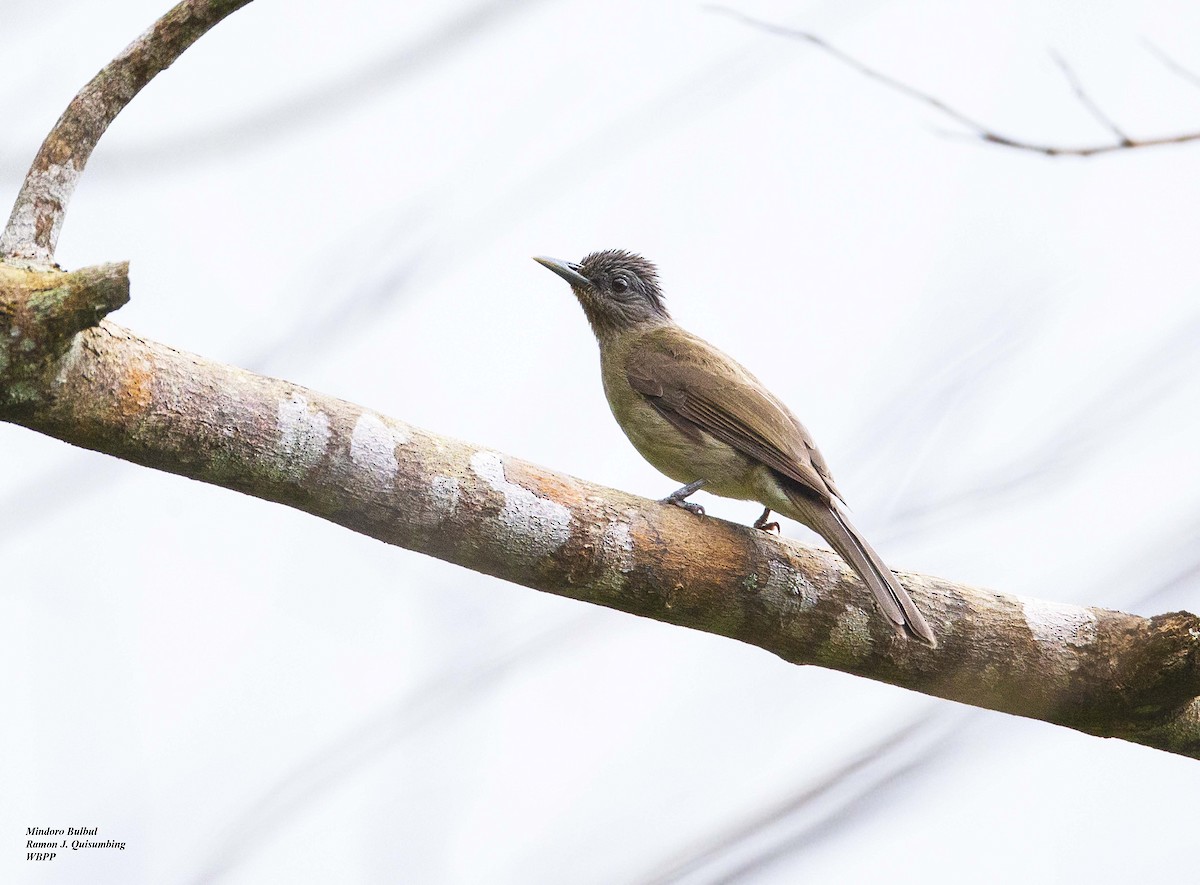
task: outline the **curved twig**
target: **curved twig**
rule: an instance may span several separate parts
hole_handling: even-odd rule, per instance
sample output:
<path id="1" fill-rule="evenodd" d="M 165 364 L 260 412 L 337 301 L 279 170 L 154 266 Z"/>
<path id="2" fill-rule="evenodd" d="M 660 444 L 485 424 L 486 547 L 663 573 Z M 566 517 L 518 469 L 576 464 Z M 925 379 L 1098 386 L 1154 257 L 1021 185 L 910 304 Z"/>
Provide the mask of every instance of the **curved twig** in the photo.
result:
<path id="1" fill-rule="evenodd" d="M 1200 74 L 1180 63 L 1154 43 L 1144 39 L 1143 45 L 1159 62 L 1171 72 L 1194 86 L 1200 86 Z"/>
<path id="2" fill-rule="evenodd" d="M 1133 149 L 1182 144 L 1200 140 L 1200 132 L 1190 132 L 1150 138 L 1131 138 L 1106 115 L 1086 92 L 1072 69 L 1056 53 L 1051 55 L 1066 78 L 1076 96 L 1092 116 L 1114 135 L 1116 141 L 1084 146 L 1061 146 L 1028 141 L 1005 135 L 977 121 L 938 98 L 871 67 L 844 52 L 812 32 L 780 25 L 758 19 L 731 8 L 718 5 L 706 5 L 704 9 L 727 16 L 756 29 L 776 35 L 807 42 L 863 75 L 932 108 L 947 118 L 965 127 L 966 132 L 948 132 L 939 130 L 940 134 L 982 142 L 1052 157 L 1066 156 L 1087 157 Z"/>
<path id="3" fill-rule="evenodd" d="M 217 23 L 252 0 L 182 0 L 99 72 L 73 99 L 45 139 L 30 168 L 0 241 L 0 258 L 42 268 L 52 263 L 65 211 L 80 176 L 96 144 L 118 114 L 146 84 Z"/>
<path id="4" fill-rule="evenodd" d="M 1051 50 L 1051 59 L 1063 74 L 1076 97 L 1093 118 L 1112 133 L 1121 147 L 1132 147 L 1135 143 L 1103 110 L 1087 91 L 1073 68 L 1059 52 Z"/>

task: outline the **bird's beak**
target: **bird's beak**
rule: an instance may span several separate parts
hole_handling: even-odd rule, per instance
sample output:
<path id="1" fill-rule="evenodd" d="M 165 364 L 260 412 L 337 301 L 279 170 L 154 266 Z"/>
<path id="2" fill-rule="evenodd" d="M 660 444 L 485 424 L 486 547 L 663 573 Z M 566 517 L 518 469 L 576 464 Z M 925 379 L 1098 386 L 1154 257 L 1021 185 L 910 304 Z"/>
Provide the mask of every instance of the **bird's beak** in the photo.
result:
<path id="1" fill-rule="evenodd" d="M 533 260 L 554 272 L 574 287 L 592 287 L 591 282 L 581 274 L 579 265 L 570 263 L 556 259 L 542 256 L 535 256 Z"/>

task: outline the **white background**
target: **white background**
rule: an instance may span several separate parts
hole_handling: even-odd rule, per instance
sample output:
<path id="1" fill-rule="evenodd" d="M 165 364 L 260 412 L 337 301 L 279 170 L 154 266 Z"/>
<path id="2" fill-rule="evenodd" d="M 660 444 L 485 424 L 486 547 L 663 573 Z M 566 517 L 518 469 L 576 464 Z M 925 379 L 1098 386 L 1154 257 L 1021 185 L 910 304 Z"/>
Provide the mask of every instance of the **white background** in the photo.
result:
<path id="1" fill-rule="evenodd" d="M 1197 606 L 1200 527 L 1200 266 L 1200 145 L 1057 161 L 937 134 L 953 124 L 801 43 L 765 34 L 690 2 L 258 2 L 218 26 L 138 97 L 101 142 L 70 208 L 57 258 L 66 267 L 129 258 L 134 298 L 113 319 L 153 339 L 330 392 L 410 422 L 653 498 L 674 487 L 640 460 L 606 412 L 591 333 L 564 283 L 528 259 L 620 247 L 657 261 L 675 318 L 744 361 L 814 430 L 861 527 L 893 566 L 1038 597 L 1154 613 Z M 46 883 L 473 882 L 1069 882 L 1182 881 L 1194 872 L 1200 766 L 1192 760 L 943 702 L 835 673 L 792 667 L 755 648 L 542 595 L 371 541 L 297 512 L 107 458 L 0 425 L 0 879 Z M 740 10 L 804 28 L 1009 134 L 1075 145 L 1111 138 L 1075 99 L 1046 49 L 1061 51 L 1109 114 L 1137 136 L 1200 129 L 1200 88 L 1162 66 L 1143 39 L 1200 70 L 1200 6 L 1182 2 L 750 2 Z M 43 135 L 78 88 L 166 8 L 161 0 L 11 0 L 0 5 L 0 195 L 11 200 Z M 24 862 L 27 826 L 97 826 L 128 849 Z M 697 496 L 713 515 L 748 523 L 758 507 Z"/>

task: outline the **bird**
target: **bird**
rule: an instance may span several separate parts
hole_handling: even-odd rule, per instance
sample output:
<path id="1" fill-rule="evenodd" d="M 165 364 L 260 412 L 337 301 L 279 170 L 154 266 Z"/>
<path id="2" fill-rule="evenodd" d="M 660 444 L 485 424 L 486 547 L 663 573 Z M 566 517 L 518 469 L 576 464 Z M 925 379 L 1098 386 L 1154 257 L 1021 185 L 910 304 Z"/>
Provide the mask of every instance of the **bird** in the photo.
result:
<path id="1" fill-rule="evenodd" d="M 778 523 L 768 522 L 772 511 L 795 520 L 815 531 L 844 559 L 873 594 L 879 608 L 901 638 L 915 638 L 936 648 L 936 636 L 904 587 L 846 515 L 845 502 L 813 438 L 791 411 L 740 363 L 676 323 L 667 310 L 656 266 L 641 255 L 621 249 L 591 252 L 577 263 L 541 256 L 533 259 L 567 281 L 585 314 L 599 346 L 603 389 L 614 418 L 637 451 L 655 468 L 683 486 L 661 500 L 703 517 L 703 507 L 686 499 L 700 489 L 721 497 L 761 502 L 765 509 L 753 526 L 764 531 L 779 531 Z"/>

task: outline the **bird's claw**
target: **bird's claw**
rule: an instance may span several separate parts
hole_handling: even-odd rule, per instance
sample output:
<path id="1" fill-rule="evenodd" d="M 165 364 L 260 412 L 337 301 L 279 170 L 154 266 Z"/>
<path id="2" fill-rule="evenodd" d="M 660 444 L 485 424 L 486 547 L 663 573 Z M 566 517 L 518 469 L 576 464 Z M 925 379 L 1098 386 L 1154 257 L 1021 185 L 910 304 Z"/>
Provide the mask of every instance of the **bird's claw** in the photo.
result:
<path id="1" fill-rule="evenodd" d="M 696 492 L 706 484 L 706 480 L 700 479 L 689 483 L 658 502 L 658 503 L 675 505 L 697 516 L 705 516 L 705 509 L 700 505 L 686 501 L 687 497 Z"/>
<path id="2" fill-rule="evenodd" d="M 753 524 L 754 528 L 770 533 L 781 534 L 781 528 L 779 523 L 774 521 L 769 522 L 767 521 L 771 514 L 771 510 L 768 506 L 762 513 Z"/>
<path id="3" fill-rule="evenodd" d="M 705 516 L 705 510 L 702 505 L 677 498 L 667 497 L 658 502 L 662 504 L 670 504 L 681 508 L 694 515 L 701 516 Z"/>

